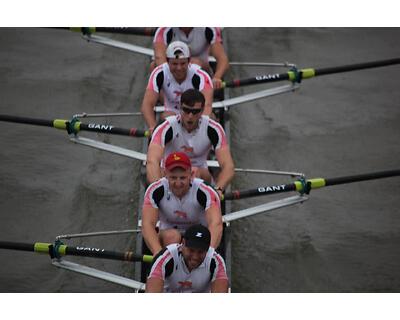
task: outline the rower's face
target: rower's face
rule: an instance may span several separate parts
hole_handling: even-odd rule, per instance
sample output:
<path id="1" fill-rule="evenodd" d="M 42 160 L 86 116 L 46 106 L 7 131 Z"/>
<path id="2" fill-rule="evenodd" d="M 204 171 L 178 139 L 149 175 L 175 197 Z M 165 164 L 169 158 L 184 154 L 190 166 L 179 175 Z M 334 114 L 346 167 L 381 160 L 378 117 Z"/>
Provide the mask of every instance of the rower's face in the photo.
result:
<path id="1" fill-rule="evenodd" d="M 165 170 L 167 181 L 168 179 L 169 185 L 169 186 L 174 195 L 178 197 L 183 197 L 188 191 L 189 190 L 192 177 L 191 169 L 185 169 L 178 167 L 171 170 Z"/>
<path id="2" fill-rule="evenodd" d="M 182 254 L 186 264 L 190 271 L 191 270 L 196 269 L 204 260 L 206 256 L 207 252 L 201 249 L 186 247 L 184 244 L 182 247 Z"/>
<path id="3" fill-rule="evenodd" d="M 176 81 L 181 82 L 185 80 L 186 79 L 189 61 L 189 59 L 177 59 L 171 58 L 168 60 L 169 68 Z"/>
<path id="4" fill-rule="evenodd" d="M 193 107 L 189 106 L 183 104 L 181 107 L 181 116 L 182 124 L 185 129 L 190 132 L 198 127 L 198 123 L 204 109 L 201 102 L 196 102 Z"/>

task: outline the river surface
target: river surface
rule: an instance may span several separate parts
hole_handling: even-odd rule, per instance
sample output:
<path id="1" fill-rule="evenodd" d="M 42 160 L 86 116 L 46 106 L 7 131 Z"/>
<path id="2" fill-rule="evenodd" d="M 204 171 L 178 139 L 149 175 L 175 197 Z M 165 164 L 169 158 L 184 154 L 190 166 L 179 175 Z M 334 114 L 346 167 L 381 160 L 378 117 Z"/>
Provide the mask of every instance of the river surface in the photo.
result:
<path id="1" fill-rule="evenodd" d="M 232 223 L 232 291 L 237 292 L 400 292 L 400 178 L 390 178 L 313 190 L 305 203 L 248 218 Z M 324 76 L 303 81 L 298 91 L 232 107 L 231 113 L 231 147 L 237 167 L 304 172 L 308 178 L 319 177 L 327 178 L 400 168 L 400 95 L 398 75 L 400 65 Z M 50 128 L 0 122 L 0 240 L 30 243 L 53 242 L 57 235 L 63 234 L 135 228 L 137 221 L 140 164 L 130 159 L 71 143 L 66 132 Z M 76 113 L 139 111 L 148 75 L 148 57 L 87 42 L 78 34 L 67 31 L 35 28 L 3 29 L 0 34 L 0 113 L 43 119 L 69 119 Z M 400 57 L 400 29 L 305 28 L 225 28 L 224 44 L 232 61 L 287 62 L 296 63 L 299 68 L 319 68 Z M 126 288 L 52 267 L 48 256 L 24 252 L 0 250 L 0 292 L 130 292 Z M 82 244 L 120 251 L 135 249 L 134 237 L 125 235 L 71 241 L 70 244 Z M 290 182 L 291 178 L 238 173 L 233 184 L 234 190 Z M 71 257 L 70 260 L 129 277 L 134 276 L 134 264 Z M 141 139 L 83 133 L 84 136 L 136 150 L 141 150 Z M 233 66 L 226 79 L 239 78 L 285 71 L 271 68 Z M 143 127 L 142 117 L 108 118 L 98 121 L 123 127 Z M 237 210 L 287 196 L 283 195 L 235 201 L 232 209 Z M 150 47 L 151 39 L 138 36 L 111 35 L 115 39 Z M 273 86 L 258 85 L 229 90 L 232 97 Z"/>

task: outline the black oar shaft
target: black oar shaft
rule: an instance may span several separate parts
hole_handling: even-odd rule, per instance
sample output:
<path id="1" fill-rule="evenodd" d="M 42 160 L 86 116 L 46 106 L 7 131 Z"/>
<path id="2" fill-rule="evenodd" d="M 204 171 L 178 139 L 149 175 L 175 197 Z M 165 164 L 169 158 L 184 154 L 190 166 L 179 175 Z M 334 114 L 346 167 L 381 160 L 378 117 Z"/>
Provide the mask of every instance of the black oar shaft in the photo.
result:
<path id="1" fill-rule="evenodd" d="M 366 174 L 357 175 L 340 177 L 332 178 L 325 179 L 325 186 L 329 186 L 343 184 L 358 182 L 372 180 L 385 178 L 397 176 L 400 176 L 400 170 L 393 170 L 389 171 L 385 171 Z"/>
<path id="2" fill-rule="evenodd" d="M 225 83 L 224 87 L 235 87 L 249 85 L 254 84 L 265 83 L 288 80 L 295 81 L 299 81 L 303 79 L 308 79 L 317 76 L 327 75 L 331 74 L 340 73 L 372 68 L 383 67 L 387 66 L 392 65 L 400 64 L 400 57 L 391 59 L 361 63 L 348 65 L 324 68 L 314 69 L 310 68 L 297 70 L 292 70 L 286 73 L 276 74 L 270 74 L 260 75 L 255 77 L 243 79 L 238 79 Z"/>
<path id="3" fill-rule="evenodd" d="M 103 32 L 112 33 L 125 34 L 138 35 L 149 36 L 153 36 L 155 33 L 157 28 L 155 27 L 96 27 L 95 30 L 97 32 Z"/>
<path id="4" fill-rule="evenodd" d="M 86 124 L 76 121 L 71 127 L 73 128 L 75 133 L 81 130 L 95 132 L 113 134 L 120 135 L 140 137 L 148 137 L 150 132 L 134 128 L 127 129 L 115 127 L 111 125 L 105 124 L 100 124 L 92 123 Z M 60 119 L 50 120 L 15 116 L 7 115 L 0 114 L 0 121 L 28 124 L 35 125 L 53 127 L 58 129 L 67 130 L 68 124 L 72 122 Z"/>
<path id="5" fill-rule="evenodd" d="M 254 189 L 244 190 L 236 190 L 224 195 L 224 200 L 229 200 L 240 199 L 265 195 L 274 194 L 293 191 L 297 191 L 301 193 L 307 192 L 310 190 L 330 186 L 365 181 L 386 178 L 400 176 L 400 170 L 392 170 L 388 171 L 383 171 L 358 175 L 340 177 L 324 179 L 325 178 L 316 178 L 303 181 L 295 181 L 294 183 L 259 187 Z"/>
<path id="6" fill-rule="evenodd" d="M 134 261 L 147 262 L 152 262 L 152 256 L 148 255 L 139 255 L 134 253 L 130 251 L 122 252 L 116 252 L 98 248 L 79 246 L 74 247 L 68 246 L 62 244 L 56 247 L 50 243 L 42 243 L 38 242 L 33 244 L 25 243 L 4 241 L 0 241 L 0 249 L 4 249 L 25 251 L 41 253 L 45 253 L 49 254 L 54 252 L 59 255 L 68 255 L 88 257 L 134 262 Z"/>
<path id="7" fill-rule="evenodd" d="M 347 72 L 366 69 L 373 68 L 382 67 L 391 65 L 400 64 L 400 58 L 396 58 L 394 59 L 382 60 L 356 64 L 334 67 L 315 69 L 315 76 L 327 75 L 330 74 Z"/>

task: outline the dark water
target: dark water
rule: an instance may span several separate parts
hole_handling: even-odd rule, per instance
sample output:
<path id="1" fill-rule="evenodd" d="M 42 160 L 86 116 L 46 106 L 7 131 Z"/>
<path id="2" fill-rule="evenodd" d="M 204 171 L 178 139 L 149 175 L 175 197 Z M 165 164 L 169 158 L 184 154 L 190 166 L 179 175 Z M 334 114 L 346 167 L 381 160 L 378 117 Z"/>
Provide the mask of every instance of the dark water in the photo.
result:
<path id="1" fill-rule="evenodd" d="M 334 187 L 312 191 L 309 201 L 299 206 L 283 209 L 232 223 L 233 233 L 232 289 L 237 292 L 400 292 L 400 181 L 396 178 Z M 234 107 L 231 122 L 232 148 L 235 163 L 240 167 L 301 171 L 309 177 L 332 177 L 400 168 L 400 98 L 398 75 L 399 65 L 383 68 L 326 76 L 303 81 L 300 91 Z M 139 163 L 122 157 L 72 144 L 64 132 L 49 128 L 0 123 L 0 240 L 27 242 L 52 242 L 58 234 L 134 228 L 136 223 Z M 148 59 L 136 54 L 85 42 L 77 34 L 66 31 L 42 29 L 0 29 L 0 113 L 49 119 L 66 118 L 81 112 L 126 112 L 139 110 L 148 71 Z M 226 28 L 225 43 L 232 61 L 294 62 L 300 67 L 323 67 L 400 57 L 399 29 L 306 29 Z M 54 268 L 47 257 L 29 253 L 0 250 L 0 292 L 123 292 L 130 291 L 122 287 Z M 85 240 L 81 243 L 122 251 L 135 248 L 134 238 L 129 236 Z M 234 188 L 246 188 L 290 181 L 286 178 L 238 174 L 234 182 Z M 78 262 L 126 276 L 134 275 L 134 265 L 109 261 L 73 259 Z M 229 77 L 245 77 L 274 71 L 268 68 L 232 67 Z M 99 136 L 100 140 L 139 150 L 142 141 L 123 137 Z M 143 127 L 141 118 L 104 119 L 122 127 Z M 150 47 L 151 39 L 131 36 L 112 37 Z M 236 202 L 235 209 L 240 209 L 265 202 L 267 197 Z M 231 90 L 229 95 L 234 96 L 268 87 L 267 85 Z M 97 138 L 93 133 L 84 135 Z"/>

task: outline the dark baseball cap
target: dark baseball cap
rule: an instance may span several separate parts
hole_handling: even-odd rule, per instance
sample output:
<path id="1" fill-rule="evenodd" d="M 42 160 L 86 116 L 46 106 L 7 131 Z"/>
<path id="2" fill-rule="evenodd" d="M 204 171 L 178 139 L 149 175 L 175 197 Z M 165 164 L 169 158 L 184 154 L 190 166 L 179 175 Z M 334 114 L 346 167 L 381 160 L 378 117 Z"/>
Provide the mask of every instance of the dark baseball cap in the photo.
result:
<path id="1" fill-rule="evenodd" d="M 197 224 L 192 226 L 188 228 L 184 234 L 183 238 L 185 239 L 185 247 L 200 249 L 206 251 L 209 249 L 211 238 L 210 232 L 209 232 L 208 228 L 200 224 Z"/>

